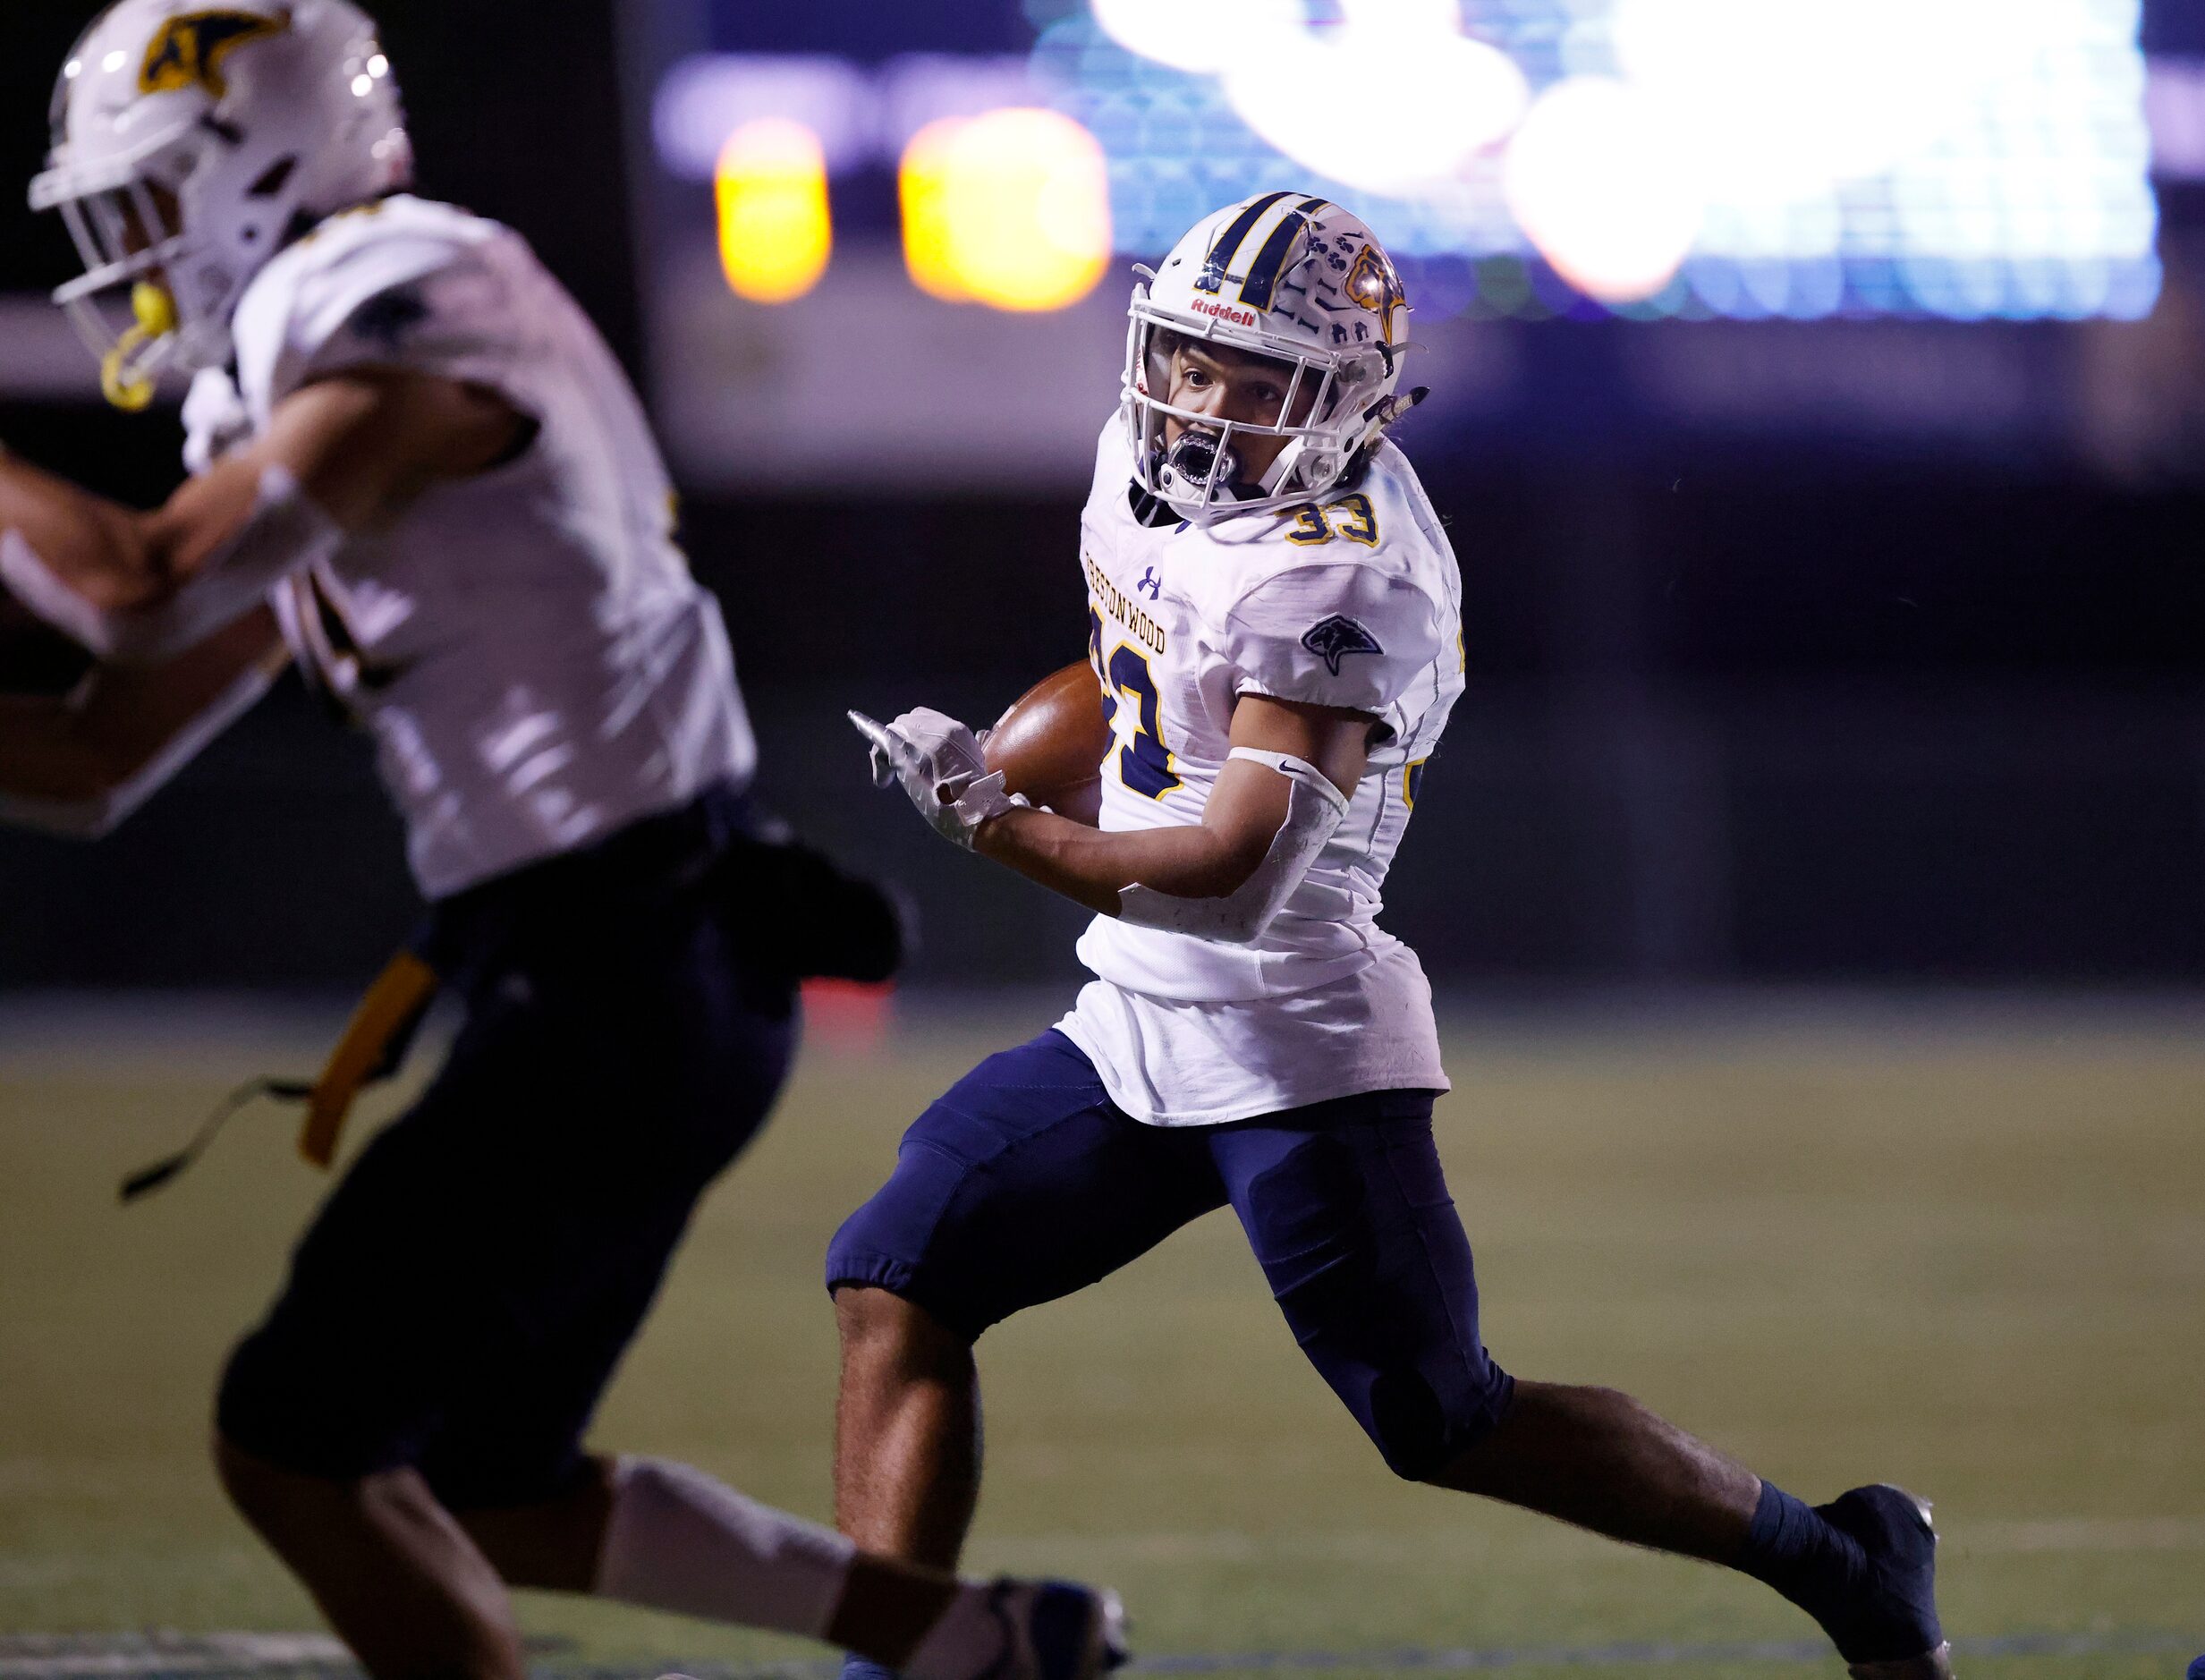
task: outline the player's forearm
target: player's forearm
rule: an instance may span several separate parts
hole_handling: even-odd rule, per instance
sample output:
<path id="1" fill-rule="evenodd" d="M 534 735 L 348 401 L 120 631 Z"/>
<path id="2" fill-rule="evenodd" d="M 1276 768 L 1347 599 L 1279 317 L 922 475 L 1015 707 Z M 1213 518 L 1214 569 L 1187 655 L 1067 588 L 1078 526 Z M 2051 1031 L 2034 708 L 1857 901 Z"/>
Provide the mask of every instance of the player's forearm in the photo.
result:
<path id="1" fill-rule="evenodd" d="M 259 697 L 283 664 L 284 653 L 271 617 L 257 612 L 163 666 L 148 669 L 100 667 L 76 695 L 65 698 L 10 698 L 0 701 L 0 797 L 55 808 L 97 807 L 115 819 L 152 791 L 149 786 L 107 811 L 114 797 L 170 759 L 169 773 Z M 104 826 L 104 819 L 51 825 L 88 830 Z"/>
<path id="2" fill-rule="evenodd" d="M 0 699 L 0 795 L 37 801 L 74 802 L 95 796 L 109 782 L 104 768 L 98 764 L 86 735 L 81 711 L 66 699 L 11 696 Z"/>
<path id="3" fill-rule="evenodd" d="M 988 820 L 976 834 L 973 848 L 1041 885 L 1103 914 L 1120 914 L 1122 890 L 1136 882 L 1160 893 L 1192 899 L 1228 896 L 1245 882 L 1261 854 L 1253 859 L 1218 830 L 1200 824 L 1124 831 L 1102 831 L 1045 811 L 1017 809 Z"/>
<path id="4" fill-rule="evenodd" d="M 158 598 L 168 586 L 160 558 L 142 539 L 139 514 L 0 451 L 0 540 L 11 533 L 54 578 L 102 611 L 140 607 Z"/>

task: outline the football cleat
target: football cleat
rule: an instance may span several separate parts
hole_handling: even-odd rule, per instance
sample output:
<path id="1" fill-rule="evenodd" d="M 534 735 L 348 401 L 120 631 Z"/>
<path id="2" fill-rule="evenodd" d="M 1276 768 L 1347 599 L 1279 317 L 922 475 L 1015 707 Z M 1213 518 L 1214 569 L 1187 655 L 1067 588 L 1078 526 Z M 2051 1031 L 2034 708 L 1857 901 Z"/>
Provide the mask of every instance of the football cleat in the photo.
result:
<path id="1" fill-rule="evenodd" d="M 1950 1649 L 1942 1633 L 1935 1605 L 1934 1578 L 1937 1537 L 1929 1521 L 1929 1505 L 1887 1483 L 1852 1489 L 1817 1512 L 1862 1546 L 1867 1566 L 1862 1599 L 1840 1628 L 1829 1628 L 1853 1680 L 1951 1680 Z"/>
<path id="2" fill-rule="evenodd" d="M 993 1583 L 988 1602 L 1005 1629 L 1005 1650 L 980 1680 L 1098 1680 L 1127 1660 L 1123 1606 L 1116 1593 L 1060 1581 L 1025 1581 L 1005 1577 Z"/>

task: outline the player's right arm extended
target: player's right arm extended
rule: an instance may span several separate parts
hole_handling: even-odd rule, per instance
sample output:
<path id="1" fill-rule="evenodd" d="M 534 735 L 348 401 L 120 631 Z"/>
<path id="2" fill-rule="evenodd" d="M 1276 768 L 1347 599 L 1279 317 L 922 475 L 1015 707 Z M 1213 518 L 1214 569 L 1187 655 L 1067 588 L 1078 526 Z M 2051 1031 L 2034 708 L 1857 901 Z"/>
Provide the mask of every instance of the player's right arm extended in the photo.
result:
<path id="1" fill-rule="evenodd" d="M 1377 719 L 1365 714 L 1245 695 L 1234 708 L 1229 756 L 1210 793 L 1200 823 L 1120 831 L 1101 831 L 1034 810 L 1007 810 L 980 826 L 973 849 L 1090 908 L 1135 924 L 1237 944 L 1258 938 L 1298 886 L 1344 815 L 1367 760 L 1369 735 Z"/>
<path id="2" fill-rule="evenodd" d="M 853 721 L 874 744 L 877 778 L 895 779 L 940 833 L 1093 910 L 1141 925 L 1232 942 L 1254 940 L 1284 904 L 1339 823 L 1366 765 L 1373 716 L 1250 694 L 1235 706 L 1230 752 L 1197 823 L 1108 832 L 1013 802 L 1002 792 L 1003 775 L 986 776 L 977 743 L 961 723 L 929 710 L 909 712 L 887 726 L 853 715 Z"/>
<path id="3" fill-rule="evenodd" d="M 75 837 L 92 838 L 111 830 L 265 692 L 286 658 L 273 617 L 261 608 L 239 619 L 203 642 L 156 666 L 98 666 L 66 696 L 0 696 L 0 819 Z"/>
<path id="4" fill-rule="evenodd" d="M 255 607 L 283 575 L 336 551 L 350 536 L 382 528 L 434 481 L 477 473 L 510 454 L 532 424 L 492 391 L 400 369 L 358 369 L 305 386 L 279 404 L 264 435 L 183 485 L 159 510 L 138 513 L 0 453 L 0 577 L 30 611 L 103 658 L 156 662 L 193 646 Z"/>

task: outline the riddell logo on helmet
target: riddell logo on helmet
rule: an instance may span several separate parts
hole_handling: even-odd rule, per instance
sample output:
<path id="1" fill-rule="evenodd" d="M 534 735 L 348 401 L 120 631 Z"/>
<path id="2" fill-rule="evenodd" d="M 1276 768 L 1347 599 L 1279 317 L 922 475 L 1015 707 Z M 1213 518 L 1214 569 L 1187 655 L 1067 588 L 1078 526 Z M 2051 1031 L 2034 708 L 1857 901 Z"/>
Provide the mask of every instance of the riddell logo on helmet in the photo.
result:
<path id="1" fill-rule="evenodd" d="M 1254 311 L 1235 308 L 1225 303 L 1196 299 L 1192 306 L 1194 312 L 1215 318 L 1234 325 L 1250 327 L 1258 324 Z"/>

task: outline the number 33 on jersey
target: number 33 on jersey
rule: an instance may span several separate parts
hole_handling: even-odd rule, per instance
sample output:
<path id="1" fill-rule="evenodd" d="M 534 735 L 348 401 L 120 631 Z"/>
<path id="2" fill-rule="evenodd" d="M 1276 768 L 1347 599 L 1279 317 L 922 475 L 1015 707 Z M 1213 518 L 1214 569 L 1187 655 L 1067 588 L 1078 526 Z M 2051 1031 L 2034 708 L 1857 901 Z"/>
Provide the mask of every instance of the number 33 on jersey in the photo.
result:
<path id="1" fill-rule="evenodd" d="M 1089 599 L 1089 647 L 1115 740 L 1103 772 L 1103 827 L 1114 830 L 1197 821 L 1229 751 L 1232 710 L 1249 693 L 1370 713 L 1381 721 L 1363 782 L 1320 866 L 1352 871 L 1372 908 L 1412 804 L 1421 770 L 1463 687 L 1459 571 L 1441 528 L 1404 457 L 1383 443 L 1352 490 L 1283 513 L 1192 525 L 1130 487 L 1130 463 L 1116 428 L 1103 432 L 1093 488 L 1082 519 L 1082 561 Z"/>

